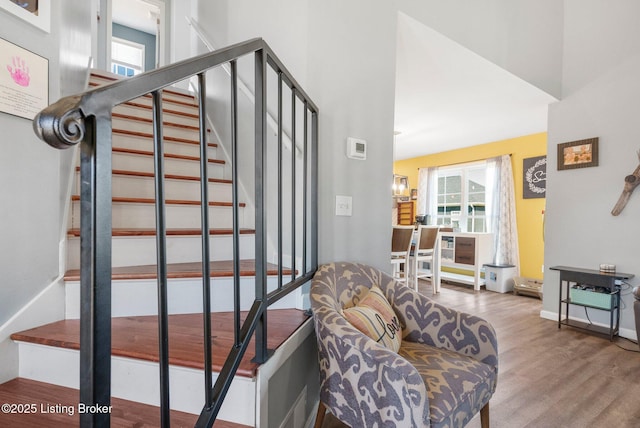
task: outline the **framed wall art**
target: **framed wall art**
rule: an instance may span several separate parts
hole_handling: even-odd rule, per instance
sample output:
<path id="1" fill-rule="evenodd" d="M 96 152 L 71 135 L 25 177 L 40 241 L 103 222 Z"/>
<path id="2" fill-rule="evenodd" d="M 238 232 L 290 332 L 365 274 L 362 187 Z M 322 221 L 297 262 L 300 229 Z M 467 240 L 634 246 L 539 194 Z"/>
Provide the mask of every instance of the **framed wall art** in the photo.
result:
<path id="1" fill-rule="evenodd" d="M 48 106 L 49 79 L 48 60 L 14 44 L 0 38 L 0 112 L 6 113 L 27 119 L 32 120 L 38 112 Z"/>
<path id="2" fill-rule="evenodd" d="M 50 32 L 51 0 L 0 0 L 0 9 L 1 9 L 23 20 L 45 32 Z"/>
<path id="3" fill-rule="evenodd" d="M 523 159 L 523 199 L 540 198 L 546 198 L 546 176 L 547 156 L 539 156 L 537 157 Z"/>
<path id="4" fill-rule="evenodd" d="M 598 164 L 598 138 L 590 138 L 592 139 L 587 139 L 558 144 L 557 149 L 557 154 L 558 170 L 572 169 L 597 166 Z"/>

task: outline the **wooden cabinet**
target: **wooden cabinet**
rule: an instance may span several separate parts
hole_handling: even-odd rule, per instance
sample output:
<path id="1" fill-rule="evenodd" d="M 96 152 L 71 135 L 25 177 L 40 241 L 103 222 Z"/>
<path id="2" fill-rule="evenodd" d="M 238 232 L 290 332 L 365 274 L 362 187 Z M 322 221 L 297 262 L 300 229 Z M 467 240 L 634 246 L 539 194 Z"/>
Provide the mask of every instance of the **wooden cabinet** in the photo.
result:
<path id="1" fill-rule="evenodd" d="M 456 282 L 474 285 L 474 290 L 479 290 L 481 285 L 485 284 L 484 278 L 481 278 L 481 271 L 484 264 L 492 263 L 493 253 L 493 234 L 488 233 L 441 232 L 440 250 L 441 256 L 440 265 L 442 269 L 448 267 L 464 273 L 454 273 L 446 271 L 441 272 L 441 278 Z"/>
<path id="2" fill-rule="evenodd" d="M 415 222 L 415 218 L 414 203 L 415 202 L 411 201 L 406 202 L 397 202 L 397 221 L 398 225 L 413 225 Z"/>

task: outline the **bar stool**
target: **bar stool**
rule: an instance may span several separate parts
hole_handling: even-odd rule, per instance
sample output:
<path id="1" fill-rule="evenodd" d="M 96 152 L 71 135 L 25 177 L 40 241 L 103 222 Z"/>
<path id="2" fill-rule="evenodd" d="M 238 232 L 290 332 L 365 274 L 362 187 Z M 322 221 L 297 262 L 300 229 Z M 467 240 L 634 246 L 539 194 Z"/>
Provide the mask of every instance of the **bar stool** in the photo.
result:
<path id="1" fill-rule="evenodd" d="M 392 236 L 391 260 L 393 276 L 396 280 L 404 281 L 408 286 L 408 277 L 410 272 L 409 261 L 409 256 L 414 230 L 414 226 L 394 226 Z M 402 270 L 400 265 L 404 265 Z"/>

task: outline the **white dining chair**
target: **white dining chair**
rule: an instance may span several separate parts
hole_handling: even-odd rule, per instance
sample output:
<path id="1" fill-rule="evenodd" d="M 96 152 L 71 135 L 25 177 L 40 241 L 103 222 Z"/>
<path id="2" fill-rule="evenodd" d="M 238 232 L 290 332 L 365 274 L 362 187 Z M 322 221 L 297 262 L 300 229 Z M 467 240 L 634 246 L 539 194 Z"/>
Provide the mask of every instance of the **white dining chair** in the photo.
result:
<path id="1" fill-rule="evenodd" d="M 432 278 L 434 273 L 434 254 L 436 249 L 437 241 L 439 234 L 439 226 L 429 226 L 421 225 L 418 229 L 414 249 L 410 253 L 410 263 L 412 270 L 412 279 L 414 283 L 414 289 L 418 292 L 418 278 Z M 424 265 L 429 262 L 429 267 L 427 270 Z M 434 290 L 435 293 L 435 285 Z"/>

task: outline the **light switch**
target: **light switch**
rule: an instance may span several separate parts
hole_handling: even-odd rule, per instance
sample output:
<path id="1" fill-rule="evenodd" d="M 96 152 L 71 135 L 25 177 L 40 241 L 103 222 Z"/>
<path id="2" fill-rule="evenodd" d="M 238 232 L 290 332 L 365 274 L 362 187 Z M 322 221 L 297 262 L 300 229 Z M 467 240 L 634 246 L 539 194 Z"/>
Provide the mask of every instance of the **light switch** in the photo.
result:
<path id="1" fill-rule="evenodd" d="M 336 216 L 352 216 L 352 196 L 346 196 L 336 195 Z"/>

